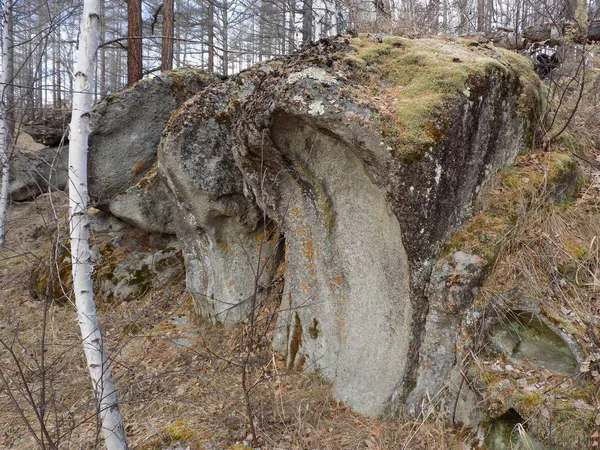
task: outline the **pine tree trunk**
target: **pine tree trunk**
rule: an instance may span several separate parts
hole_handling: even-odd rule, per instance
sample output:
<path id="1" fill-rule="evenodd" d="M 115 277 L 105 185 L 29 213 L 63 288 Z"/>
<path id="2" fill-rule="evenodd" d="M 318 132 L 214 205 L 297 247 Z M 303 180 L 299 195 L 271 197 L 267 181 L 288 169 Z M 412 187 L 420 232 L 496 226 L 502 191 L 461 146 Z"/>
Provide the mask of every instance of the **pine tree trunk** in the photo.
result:
<path id="1" fill-rule="evenodd" d="M 476 31 L 479 32 L 483 32 L 484 30 L 485 12 L 485 0 L 477 0 L 477 26 Z"/>
<path id="2" fill-rule="evenodd" d="M 313 39 L 312 26 L 313 28 L 313 0 L 303 0 L 303 17 L 302 40 L 303 44 L 310 43 Z"/>
<path id="3" fill-rule="evenodd" d="M 229 5 L 227 0 L 223 0 L 222 5 L 222 14 L 223 18 L 222 31 L 222 41 L 223 45 L 222 56 L 222 76 L 228 76 L 229 72 L 229 59 L 228 40 L 229 26 L 228 9 Z"/>
<path id="4" fill-rule="evenodd" d="M 127 449 L 127 443 L 122 419 L 118 409 L 115 389 L 103 346 L 93 294 L 92 270 L 88 240 L 89 226 L 87 211 L 88 196 L 87 181 L 87 157 L 91 112 L 92 94 L 91 90 L 94 83 L 94 59 L 97 48 L 100 22 L 99 13 L 100 0 L 84 0 L 77 62 L 74 71 L 75 82 L 74 86 L 72 119 L 70 126 L 69 169 L 70 226 L 73 282 L 78 321 L 82 335 L 84 351 L 92 382 L 106 446 L 107 450 L 118 450 Z"/>
<path id="5" fill-rule="evenodd" d="M 6 232 L 6 222 L 8 207 L 9 165 L 9 157 L 8 146 L 10 141 L 9 136 L 9 129 L 8 112 L 11 105 L 7 103 L 10 95 L 8 86 L 12 81 L 12 75 L 9 71 L 9 48 L 11 45 L 11 39 L 9 23 L 12 7 L 12 0 L 6 0 L 4 8 L 1 12 L 1 30 L 0 61 L 0 92 L 1 96 L 0 101 L 0 248 L 4 243 Z"/>
<path id="6" fill-rule="evenodd" d="M 165 71 L 172 70 L 173 66 L 174 32 L 174 0 L 164 0 L 163 13 L 163 26 L 162 31 L 163 35 L 162 40 L 161 67 L 161 71 Z"/>
<path id="7" fill-rule="evenodd" d="M 143 75 L 142 54 L 142 21 L 141 0 L 128 0 L 127 5 L 128 29 L 128 49 L 127 58 L 128 80 L 128 86 L 141 79 Z"/>

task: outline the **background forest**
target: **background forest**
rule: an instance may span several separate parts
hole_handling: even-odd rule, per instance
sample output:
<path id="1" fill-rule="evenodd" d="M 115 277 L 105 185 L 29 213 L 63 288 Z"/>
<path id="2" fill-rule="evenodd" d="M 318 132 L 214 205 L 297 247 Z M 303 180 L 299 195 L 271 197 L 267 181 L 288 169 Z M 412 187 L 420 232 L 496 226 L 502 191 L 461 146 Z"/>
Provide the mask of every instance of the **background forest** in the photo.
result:
<path id="1" fill-rule="evenodd" d="M 589 20 L 596 18 L 599 6 L 596 0 L 556 0 L 550 1 L 528 0 L 457 0 L 405 1 L 383 0 L 368 1 L 354 0 L 307 0 L 302 2 L 278 0 L 221 0 L 207 1 L 185 0 L 149 1 L 130 0 L 102 2 L 100 46 L 97 57 L 95 95 L 99 99 L 122 88 L 141 77 L 172 68 L 193 67 L 224 76 L 237 72 L 258 62 L 295 51 L 305 43 L 348 31 L 390 33 L 409 35 L 435 34 L 452 36 L 491 32 L 500 29 L 511 29 L 518 35 L 527 27 L 543 24 L 561 24 L 567 21 L 578 27 L 586 28 Z M 20 121 L 27 122 L 44 115 L 48 108 L 60 109 L 70 104 L 73 85 L 72 64 L 76 48 L 81 1 L 63 0 L 13 0 L 9 22 L 10 34 L 14 43 L 9 52 L 10 85 L 8 100 Z"/>

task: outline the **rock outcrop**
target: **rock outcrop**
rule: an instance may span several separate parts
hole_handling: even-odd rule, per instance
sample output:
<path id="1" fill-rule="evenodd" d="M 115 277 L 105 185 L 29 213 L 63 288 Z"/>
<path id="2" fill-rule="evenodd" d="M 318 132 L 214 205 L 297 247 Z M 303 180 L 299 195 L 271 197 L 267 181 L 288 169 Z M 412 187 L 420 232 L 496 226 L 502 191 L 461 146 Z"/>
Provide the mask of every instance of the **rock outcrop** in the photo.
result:
<path id="1" fill-rule="evenodd" d="M 149 231 L 173 232 L 168 222 L 171 214 L 162 214 L 170 207 L 160 202 L 161 196 L 149 199 L 142 194 L 147 192 L 143 186 L 132 189 L 139 182 L 144 183 L 149 171 L 156 166 L 157 147 L 163 130 L 172 112 L 185 100 L 203 89 L 214 80 L 203 72 L 185 69 L 142 80 L 134 85 L 107 97 L 95 106 L 92 113 L 93 128 L 89 138 L 89 192 L 92 204 L 104 210 L 109 210 L 122 219 Z M 22 200 L 34 197 L 50 189 L 63 189 L 67 186 L 68 175 L 67 170 L 68 146 L 60 146 L 59 142 L 64 134 L 64 130 L 44 124 L 35 136 L 42 141 L 56 146 L 35 152 L 18 155 L 11 171 L 10 195 L 13 200 Z M 155 203 L 154 207 L 148 209 L 148 202 Z"/>
<path id="2" fill-rule="evenodd" d="M 163 288 L 183 276 L 184 269 L 181 248 L 175 237 L 156 233 L 148 233 L 123 222 L 111 215 L 98 210 L 90 214 L 90 246 L 92 263 L 94 267 L 93 279 L 96 299 L 101 303 L 116 303 L 135 300 L 151 291 Z M 30 289 L 34 298 L 61 302 L 72 301 L 71 257 L 66 226 L 59 229 L 52 247 L 55 263 L 51 265 L 42 260 L 33 269 L 30 280 Z"/>
<path id="3" fill-rule="evenodd" d="M 484 270 L 479 268 L 457 292 L 445 290 L 448 271 L 478 264 L 476 255 L 458 254 L 435 265 L 442 242 L 464 220 L 476 195 L 491 174 L 511 161 L 532 135 L 534 122 L 540 107 L 539 81 L 526 59 L 476 42 L 423 41 L 386 37 L 379 41 L 366 39 L 324 41 L 296 55 L 262 64 L 209 88 L 184 104 L 168 125 L 159 149 L 159 172 L 166 180 L 169 193 L 177 211 L 176 232 L 184 244 L 188 285 L 201 312 L 228 325 L 243 318 L 248 300 L 267 290 L 280 258 L 279 234 L 284 237 L 283 256 L 284 283 L 276 346 L 286 353 L 289 367 L 312 367 L 333 383 L 336 396 L 358 411 L 369 415 L 394 414 L 413 390 L 408 404 L 419 405 L 423 397 L 432 396 L 450 375 L 455 348 L 438 361 L 445 367 L 437 380 L 428 373 L 438 340 L 457 338 L 465 305 L 474 299 L 474 287 Z M 434 265 L 441 271 L 428 285 Z M 457 302 L 456 312 L 448 300 Z"/>
<path id="4" fill-rule="evenodd" d="M 23 125 L 22 131 L 30 135 L 35 142 L 50 147 L 58 146 L 62 143 L 68 142 L 68 128 L 71 117 L 71 112 L 66 110 L 54 110 L 47 112 L 45 116 Z"/>
<path id="5" fill-rule="evenodd" d="M 175 233 L 181 242 L 188 288 L 201 315 L 229 327 L 241 321 L 271 293 L 282 296 L 274 346 L 285 354 L 288 367 L 311 367 L 333 383 L 335 395 L 359 412 L 370 415 L 395 415 L 401 407 L 418 414 L 445 389 L 442 409 L 458 423 L 476 423 L 478 396 L 460 381 L 462 357 L 473 345 L 473 332 L 482 319 L 472 307 L 479 282 L 486 274 L 493 257 L 460 249 L 440 251 L 445 240 L 469 215 L 473 202 L 492 174 L 511 162 L 532 137 L 543 99 L 539 80 L 527 58 L 472 41 L 419 40 L 385 37 L 325 40 L 297 54 L 267 62 L 217 83 L 195 71 L 144 81 L 98 105 L 94 112 L 96 123 L 90 141 L 91 194 L 97 205 L 139 228 L 159 233 Z M 199 93 L 181 104 L 192 90 Z M 162 128 L 171 114 L 158 146 Z"/>

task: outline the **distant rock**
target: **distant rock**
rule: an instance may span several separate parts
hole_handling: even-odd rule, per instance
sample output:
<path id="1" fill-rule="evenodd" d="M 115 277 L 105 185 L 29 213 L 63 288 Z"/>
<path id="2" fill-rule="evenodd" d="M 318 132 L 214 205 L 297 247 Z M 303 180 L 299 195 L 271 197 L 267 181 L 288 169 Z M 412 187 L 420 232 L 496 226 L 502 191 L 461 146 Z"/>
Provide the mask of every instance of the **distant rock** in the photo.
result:
<path id="1" fill-rule="evenodd" d="M 27 123 L 22 126 L 22 131 L 30 135 L 35 142 L 50 147 L 59 146 L 59 144 L 68 142 L 68 130 L 71 117 L 71 112 L 65 109 L 61 110 L 54 110 L 46 111 L 44 117 L 39 118 L 35 121 Z"/>
<path id="2" fill-rule="evenodd" d="M 32 152 L 17 153 L 13 159 L 10 169 L 10 174 L 9 195 L 12 201 L 22 201 L 31 199 L 50 190 L 65 190 L 68 183 L 68 146 L 60 146 L 58 147 L 48 147 Z"/>

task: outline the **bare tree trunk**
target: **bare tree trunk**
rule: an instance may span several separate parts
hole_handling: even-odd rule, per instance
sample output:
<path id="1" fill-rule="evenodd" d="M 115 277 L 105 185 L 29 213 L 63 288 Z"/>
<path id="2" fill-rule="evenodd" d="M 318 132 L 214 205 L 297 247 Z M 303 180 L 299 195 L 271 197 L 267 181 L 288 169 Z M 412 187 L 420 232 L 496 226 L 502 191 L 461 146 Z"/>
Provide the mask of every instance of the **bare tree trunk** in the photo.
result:
<path id="1" fill-rule="evenodd" d="M 174 49 L 173 53 L 174 65 L 175 68 L 179 68 L 182 67 L 181 62 L 181 56 L 182 52 L 181 47 L 182 47 L 181 32 L 181 25 L 175 26 L 177 21 L 174 18 L 174 38 L 173 43 Z M 174 8 L 178 11 L 184 10 L 180 0 L 177 0 L 175 4 L 174 3 Z"/>
<path id="2" fill-rule="evenodd" d="M 289 6 L 290 6 L 288 25 L 287 48 L 287 53 L 292 53 L 295 49 L 295 17 L 296 15 L 295 0 L 289 0 L 290 2 Z"/>
<path id="3" fill-rule="evenodd" d="M 486 23 L 485 30 L 483 31 L 490 32 L 492 29 L 492 24 L 494 20 L 494 14 L 495 16 L 494 7 L 494 1 L 492 0 L 487 0 L 487 6 Z"/>
<path id="4" fill-rule="evenodd" d="M 222 17 L 223 15 L 222 34 L 223 49 L 222 53 L 223 55 L 222 62 L 222 76 L 228 76 L 229 71 L 228 67 L 229 65 L 228 34 L 229 30 L 228 23 L 228 0 L 223 0 L 222 5 Z"/>
<path id="5" fill-rule="evenodd" d="M 55 94 L 54 101 L 54 108 L 60 109 L 62 105 L 62 91 L 61 68 L 61 54 L 60 50 L 61 44 L 61 27 L 58 23 L 55 35 L 53 54 L 54 58 L 53 64 L 54 78 L 54 90 Z"/>
<path id="6" fill-rule="evenodd" d="M 484 30 L 485 16 L 485 0 L 477 0 L 477 27 L 476 31 L 479 32 L 483 32 Z"/>
<path id="7" fill-rule="evenodd" d="M 75 80 L 72 115 L 70 128 L 69 165 L 70 233 L 73 283 L 79 327 L 82 335 L 84 352 L 92 382 L 107 450 L 120 450 L 128 448 L 122 419 L 117 404 L 117 397 L 106 355 L 104 351 L 101 333 L 99 327 L 93 291 L 92 270 L 88 237 L 89 230 L 88 207 L 87 166 L 88 139 L 90 126 L 92 96 L 91 89 L 94 83 L 94 59 L 98 45 L 100 0 L 84 0 L 77 62 L 74 70 Z"/>
<path id="8" fill-rule="evenodd" d="M 10 142 L 8 112 L 11 106 L 8 102 L 9 93 L 8 86 L 12 81 L 12 73 L 9 73 L 9 49 L 12 45 L 12 37 L 9 32 L 10 28 L 9 24 L 12 11 L 12 0 L 6 0 L 4 8 L 1 12 L 1 29 L 0 60 L 0 91 L 1 95 L 0 102 L 0 174 L 1 178 L 0 185 L 0 248 L 4 243 L 6 232 L 6 219 L 8 207 L 9 165 L 9 157 L 8 146 Z"/>
<path id="9" fill-rule="evenodd" d="M 432 33 L 437 33 L 439 29 L 440 2 L 440 0 L 432 0 L 429 2 L 428 9 L 427 26 Z"/>
<path id="10" fill-rule="evenodd" d="M 208 0 L 207 23 L 207 35 L 208 57 L 208 64 L 207 66 L 209 74 L 214 74 L 214 54 L 215 56 L 214 47 L 214 0 Z"/>
<path id="11" fill-rule="evenodd" d="M 266 41 L 268 40 L 267 31 L 267 23 L 266 4 L 264 0 L 260 0 L 260 4 L 258 18 L 258 23 L 259 27 L 258 32 L 258 58 L 259 62 L 263 60 L 263 56 L 267 54 L 266 47 Z"/>
<path id="12" fill-rule="evenodd" d="M 174 0 L 164 0 L 163 15 L 163 31 L 161 61 L 161 71 L 165 71 L 172 70 L 173 66 L 174 32 Z"/>
<path id="13" fill-rule="evenodd" d="M 304 45 L 311 42 L 313 38 L 312 30 L 313 22 L 313 0 L 304 0 L 303 18 L 302 31 L 302 41 Z"/>
<path id="14" fill-rule="evenodd" d="M 106 84 L 106 50 L 103 46 L 99 51 L 100 64 L 99 77 L 100 75 L 99 85 L 100 97 L 102 98 L 107 95 Z M 106 24 L 102 20 L 100 31 L 100 42 L 104 42 L 106 39 Z M 102 2 L 101 5 L 101 12 L 100 10 L 101 17 L 105 17 L 105 2 Z"/>
<path id="15" fill-rule="evenodd" d="M 128 79 L 128 86 L 141 79 L 143 75 L 142 56 L 142 23 L 141 0 L 128 0 L 127 5 L 128 29 L 128 50 L 127 57 Z"/>

